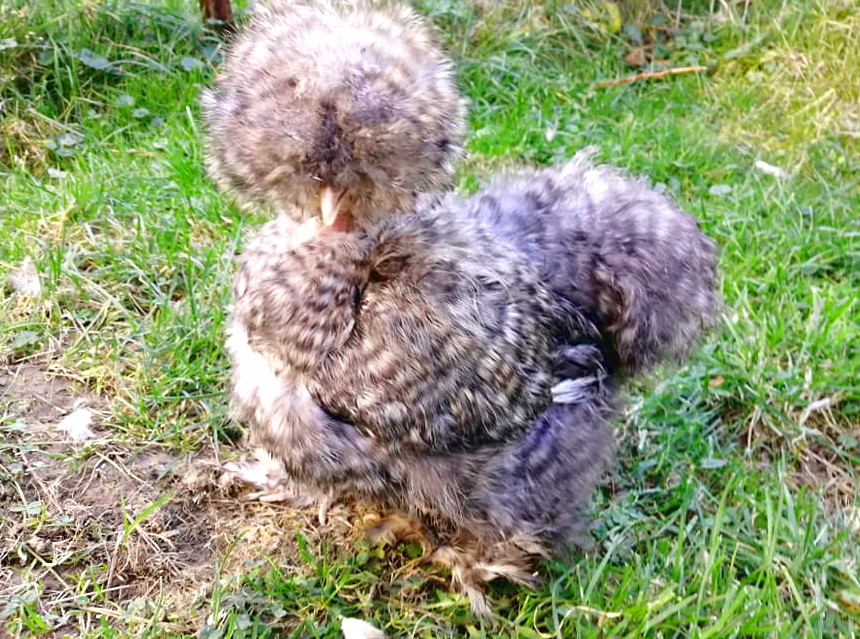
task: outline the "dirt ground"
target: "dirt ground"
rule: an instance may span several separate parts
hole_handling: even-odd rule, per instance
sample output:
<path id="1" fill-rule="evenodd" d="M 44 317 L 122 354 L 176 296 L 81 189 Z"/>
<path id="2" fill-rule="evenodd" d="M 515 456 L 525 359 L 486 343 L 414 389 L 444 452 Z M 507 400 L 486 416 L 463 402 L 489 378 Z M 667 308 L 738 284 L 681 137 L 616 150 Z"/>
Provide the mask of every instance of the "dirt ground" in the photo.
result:
<path id="1" fill-rule="evenodd" d="M 243 568 L 266 557 L 287 566 L 296 555 L 295 531 L 303 529 L 315 538 L 354 537 L 344 505 L 332 508 L 326 526 L 319 526 L 313 509 L 297 511 L 284 504 L 264 504 L 245 500 L 235 487 L 219 487 L 215 451 L 205 451 L 181 457 L 161 446 L 133 447 L 110 436 L 108 402 L 76 387 L 74 383 L 33 362 L 0 367 L 0 407 L 6 407 L 0 426 L 0 593 L 17 598 L 36 590 L 40 604 L 53 615 L 80 610 L 111 616 L 103 602 L 126 603 L 137 598 L 159 602 L 173 631 L 192 631 L 204 623 L 212 588 L 218 577 L 242 574 Z M 96 438 L 83 442 L 71 442 L 56 426 L 63 417 L 82 405 L 93 410 Z"/>

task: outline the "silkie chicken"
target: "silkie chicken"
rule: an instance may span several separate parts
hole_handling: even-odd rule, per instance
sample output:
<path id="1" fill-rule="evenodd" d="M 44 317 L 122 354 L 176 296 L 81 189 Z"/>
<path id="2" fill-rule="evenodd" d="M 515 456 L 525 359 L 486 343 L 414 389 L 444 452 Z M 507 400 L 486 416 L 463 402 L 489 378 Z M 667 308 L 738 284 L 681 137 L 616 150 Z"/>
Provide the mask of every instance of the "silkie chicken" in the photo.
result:
<path id="1" fill-rule="evenodd" d="M 264 10 L 233 46 L 216 86 L 203 100 L 209 135 L 208 167 L 213 178 L 247 204 L 275 209 L 280 217 L 262 227 L 240 256 L 227 348 L 233 364 L 232 401 L 237 417 L 249 426 L 249 439 L 277 463 L 271 470 L 233 464 L 232 471 L 279 496 L 294 485 L 322 502 L 350 494 L 396 512 L 369 533 L 380 540 L 415 535 L 436 548 L 431 557 L 449 567 L 479 615 L 491 614 L 479 582 L 501 576 L 531 584 L 534 558 L 582 540 L 587 502 L 611 456 L 615 388 L 620 377 L 644 371 L 663 356 L 684 356 L 716 315 L 716 250 L 693 218 L 641 181 L 608 167 L 593 166 L 586 151 L 559 167 L 503 175 L 470 199 L 435 194 L 449 184 L 451 162 L 462 139 L 462 108 L 450 67 L 415 14 L 398 7 L 276 3 Z"/>

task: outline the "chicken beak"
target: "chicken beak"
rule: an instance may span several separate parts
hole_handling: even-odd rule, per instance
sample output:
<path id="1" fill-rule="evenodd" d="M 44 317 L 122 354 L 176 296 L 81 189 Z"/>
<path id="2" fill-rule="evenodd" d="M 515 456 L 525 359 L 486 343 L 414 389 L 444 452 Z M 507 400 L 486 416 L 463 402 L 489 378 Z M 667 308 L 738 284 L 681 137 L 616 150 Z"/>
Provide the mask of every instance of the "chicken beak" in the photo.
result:
<path id="1" fill-rule="evenodd" d="M 331 226 L 337 219 L 339 214 L 345 211 L 349 204 L 348 189 L 342 189 L 336 190 L 329 186 L 325 186 L 320 193 L 320 201 L 322 216 L 322 221 L 325 226 Z"/>

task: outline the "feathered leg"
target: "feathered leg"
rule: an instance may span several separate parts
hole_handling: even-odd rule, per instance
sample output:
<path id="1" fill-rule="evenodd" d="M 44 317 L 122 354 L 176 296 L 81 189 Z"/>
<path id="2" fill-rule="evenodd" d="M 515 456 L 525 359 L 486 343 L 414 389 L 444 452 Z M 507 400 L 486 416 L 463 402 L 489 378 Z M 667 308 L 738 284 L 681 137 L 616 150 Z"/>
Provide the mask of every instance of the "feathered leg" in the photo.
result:
<path id="1" fill-rule="evenodd" d="M 388 514 L 376 523 L 367 527 L 364 531 L 364 535 L 368 542 L 374 544 L 393 545 L 399 541 L 414 541 L 419 543 L 425 556 L 431 552 L 436 542 L 434 534 L 417 518 L 401 512 L 394 512 Z"/>

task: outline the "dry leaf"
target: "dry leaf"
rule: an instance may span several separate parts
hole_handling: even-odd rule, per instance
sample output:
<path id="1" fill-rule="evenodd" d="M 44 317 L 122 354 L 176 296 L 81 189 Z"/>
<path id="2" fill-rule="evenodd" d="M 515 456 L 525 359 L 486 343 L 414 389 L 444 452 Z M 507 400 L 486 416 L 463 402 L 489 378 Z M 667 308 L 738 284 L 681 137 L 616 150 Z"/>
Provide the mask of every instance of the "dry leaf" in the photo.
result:
<path id="1" fill-rule="evenodd" d="M 640 67 L 644 65 L 646 61 L 645 55 L 645 51 L 643 47 L 636 47 L 629 52 L 624 58 L 625 63 L 633 67 Z"/>

